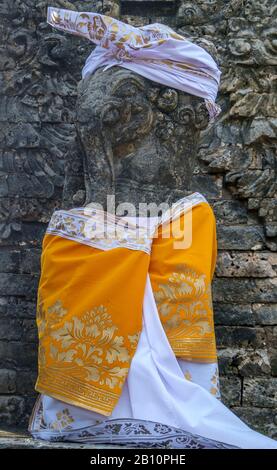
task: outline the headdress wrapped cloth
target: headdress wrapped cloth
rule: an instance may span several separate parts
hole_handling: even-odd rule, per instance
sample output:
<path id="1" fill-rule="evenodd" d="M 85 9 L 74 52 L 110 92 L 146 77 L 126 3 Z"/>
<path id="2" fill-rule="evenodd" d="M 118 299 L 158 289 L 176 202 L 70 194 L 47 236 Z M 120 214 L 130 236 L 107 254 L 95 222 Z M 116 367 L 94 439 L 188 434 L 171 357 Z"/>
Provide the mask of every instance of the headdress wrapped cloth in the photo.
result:
<path id="1" fill-rule="evenodd" d="M 56 8 L 48 6 L 47 21 L 51 26 L 88 39 L 97 46 L 89 56 L 82 71 L 83 78 L 92 73 L 98 68 L 104 65 L 106 69 L 114 65 L 119 65 L 135 72 L 149 79 L 162 84 L 204 98 L 211 121 L 220 113 L 221 109 L 215 102 L 218 90 L 221 72 L 210 54 L 201 47 L 181 36 L 165 25 L 156 23 L 137 28 L 110 17 L 96 13 L 88 12 L 79 12 Z"/>

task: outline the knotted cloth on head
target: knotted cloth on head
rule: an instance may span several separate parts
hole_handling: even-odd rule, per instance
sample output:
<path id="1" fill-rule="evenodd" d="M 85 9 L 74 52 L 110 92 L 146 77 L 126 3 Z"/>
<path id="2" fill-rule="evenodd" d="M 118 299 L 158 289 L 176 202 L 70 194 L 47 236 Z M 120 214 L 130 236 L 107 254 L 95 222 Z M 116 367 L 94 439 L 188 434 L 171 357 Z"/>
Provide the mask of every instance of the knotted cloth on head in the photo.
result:
<path id="1" fill-rule="evenodd" d="M 135 27 L 110 17 L 96 13 L 88 12 L 79 12 L 51 7 L 48 7 L 47 22 L 56 29 L 63 30 L 75 35 L 87 38 L 97 46 L 89 56 L 82 71 L 82 79 L 100 67 L 105 66 L 105 70 L 111 66 L 118 65 L 131 70 L 153 81 L 188 93 L 203 98 L 209 113 L 211 121 L 220 113 L 221 109 L 215 102 L 219 85 L 221 72 L 211 55 L 201 47 L 193 43 L 175 32 L 167 26 L 157 23 L 139 27 Z"/>

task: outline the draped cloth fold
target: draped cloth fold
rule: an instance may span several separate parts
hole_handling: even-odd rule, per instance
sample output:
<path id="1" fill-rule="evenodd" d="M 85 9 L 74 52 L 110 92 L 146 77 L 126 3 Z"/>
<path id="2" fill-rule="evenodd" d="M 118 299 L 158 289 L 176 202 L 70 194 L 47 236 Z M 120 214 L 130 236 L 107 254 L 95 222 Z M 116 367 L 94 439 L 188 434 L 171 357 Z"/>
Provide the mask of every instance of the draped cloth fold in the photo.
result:
<path id="1" fill-rule="evenodd" d="M 29 430 L 34 437 L 48 440 L 96 443 L 110 443 L 143 447 L 224 448 L 232 447 L 253 448 L 277 448 L 277 442 L 252 430 L 221 403 L 218 385 L 217 359 L 210 285 L 214 272 L 217 252 L 215 220 L 211 207 L 201 194 L 195 193 L 175 203 L 169 212 L 155 218 L 118 218 L 98 210 L 82 208 L 54 212 L 44 237 L 37 307 L 37 321 L 39 333 L 39 371 L 36 388 L 40 393 L 31 418 Z"/>

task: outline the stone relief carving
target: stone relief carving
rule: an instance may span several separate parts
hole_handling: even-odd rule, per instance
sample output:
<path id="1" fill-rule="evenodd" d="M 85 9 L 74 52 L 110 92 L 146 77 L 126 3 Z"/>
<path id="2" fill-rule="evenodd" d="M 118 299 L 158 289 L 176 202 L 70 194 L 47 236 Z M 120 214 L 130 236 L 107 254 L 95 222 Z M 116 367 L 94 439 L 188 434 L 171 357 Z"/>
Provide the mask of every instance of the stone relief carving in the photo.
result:
<path id="1" fill-rule="evenodd" d="M 192 176 L 200 132 L 208 123 L 208 112 L 202 99 L 157 84 L 121 67 L 114 67 L 104 72 L 100 69 L 93 75 L 80 82 L 78 88 L 77 113 L 77 130 L 81 145 L 85 180 L 86 197 L 85 203 L 96 201 L 105 205 L 107 195 L 115 194 L 117 204 L 123 202 L 133 203 L 137 207 L 140 202 L 172 202 L 190 192 Z"/>
<path id="2" fill-rule="evenodd" d="M 215 56 L 222 67 L 221 99 L 225 112 L 213 130 L 208 132 L 208 151 L 200 153 L 202 160 L 206 162 L 211 173 L 223 174 L 225 186 L 237 197 L 247 201 L 248 208 L 263 218 L 268 248 L 275 250 L 277 233 L 274 197 L 276 193 L 276 173 L 274 161 L 275 142 L 271 142 L 276 132 L 274 114 L 276 96 L 273 64 L 277 61 L 274 54 L 274 34 L 263 17 L 273 15 L 274 3 L 266 1 L 257 6 L 255 1 L 246 2 L 247 15 L 243 18 L 234 16 L 237 9 L 242 7 L 242 2 L 237 0 L 226 3 L 218 1 L 206 2 L 182 2 L 177 10 L 176 23 L 182 33 L 193 38 Z M 4 15 L 10 20 L 6 33 L 6 47 L 2 56 L 3 69 L 8 71 L 4 77 L 4 89 L 1 107 L 3 118 L 11 122 L 24 121 L 26 127 L 11 125 L 3 132 L 8 136 L 3 146 L 10 148 L 40 148 L 40 123 L 69 123 L 73 125 L 56 126 L 56 136 L 52 131 L 52 142 L 59 138 L 68 149 L 68 154 L 62 150 L 62 160 L 58 174 L 72 164 L 72 144 L 76 145 L 76 154 L 80 152 L 77 146 L 74 126 L 75 116 L 76 85 L 80 77 L 81 65 L 90 46 L 76 40 L 78 54 L 76 54 L 70 37 L 52 32 L 40 20 L 49 2 L 40 2 L 30 11 L 31 0 L 5 3 Z M 82 174 L 77 175 L 77 169 L 83 168 L 76 159 L 74 165 L 78 167 L 67 177 L 64 192 L 65 204 L 69 205 L 75 193 L 74 203 L 79 204 L 83 199 L 82 189 L 76 186 L 82 184 Z M 167 119 L 158 126 L 163 134 L 162 140 L 166 141 L 165 135 L 173 132 L 173 124 Z M 118 16 L 120 5 L 116 2 L 105 2 L 104 11 Z M 258 44 L 255 50 L 242 46 L 241 40 L 246 44 L 258 35 L 262 38 L 262 46 Z M 269 69 L 250 68 L 246 75 L 241 65 L 249 64 L 270 64 Z M 214 29 L 202 34 L 196 27 L 207 24 L 207 14 L 212 18 L 210 22 Z M 206 40 L 215 34 L 227 36 L 218 45 Z M 245 163 L 239 170 L 235 162 L 241 145 L 243 149 L 241 160 Z M 79 6 L 70 2 L 58 1 L 59 6 L 75 9 Z M 59 159 L 51 157 L 54 166 L 47 171 L 55 175 Z M 235 66 L 226 68 L 225 53 Z M 48 183 L 52 188 L 52 193 L 45 191 L 48 198 L 53 195 L 53 179 Z M 7 186 L 12 177 L 8 177 L 6 183 L 6 192 L 12 195 Z M 45 69 L 52 72 L 46 76 L 41 72 Z M 251 61 L 244 59 L 246 49 Z M 95 1 L 95 8 L 100 10 L 102 6 Z M 22 27 L 30 22 L 33 28 Z M 55 178 L 61 182 L 56 186 L 61 187 L 62 178 Z M 258 146 L 262 147 L 262 152 L 258 155 Z M 28 73 L 22 74 L 22 68 L 27 69 Z M 47 179 L 47 172 L 40 177 Z M 14 68 L 19 72 L 9 73 Z M 253 156 L 245 159 L 246 153 Z M 35 22 L 39 23 L 35 31 Z M 73 186 L 70 190 L 69 180 Z M 22 142 L 22 134 L 26 140 Z"/>

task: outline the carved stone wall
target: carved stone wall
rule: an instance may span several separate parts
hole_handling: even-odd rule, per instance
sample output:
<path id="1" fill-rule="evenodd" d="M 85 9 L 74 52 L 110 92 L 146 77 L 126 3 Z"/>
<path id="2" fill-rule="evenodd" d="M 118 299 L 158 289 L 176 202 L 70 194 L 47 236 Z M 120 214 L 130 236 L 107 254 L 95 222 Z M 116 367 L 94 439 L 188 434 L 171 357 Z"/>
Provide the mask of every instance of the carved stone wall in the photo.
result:
<path id="1" fill-rule="evenodd" d="M 72 189 L 64 195 L 67 200 L 84 187 L 82 169 L 74 155 L 78 150 L 75 124 L 77 84 L 81 77 L 81 67 L 91 48 L 90 44 L 78 38 L 55 32 L 45 22 L 47 4 L 73 9 L 97 11 L 111 14 L 136 25 L 162 21 L 204 45 L 206 39 L 214 42 L 222 76 L 219 98 L 223 111 L 214 128 L 202 132 L 201 145 L 193 178 L 193 190 L 202 192 L 214 207 L 218 223 L 218 258 L 213 294 L 223 400 L 239 415 L 255 428 L 277 438 L 276 390 L 277 380 L 277 274 L 276 123 L 276 54 L 273 0 L 232 0 L 156 1 L 124 0 L 120 5 L 112 1 L 70 1 L 2 0 L 0 4 L 0 29 L 3 40 L 0 53 L 0 159 L 0 323 L 0 420 L 6 424 L 26 424 L 35 396 L 33 388 L 36 375 L 37 341 L 35 322 L 35 305 L 40 266 L 41 241 L 52 210 L 62 205 L 64 187 Z M 75 162 L 70 169 L 70 184 L 65 184 L 65 167 L 70 162 Z"/>

